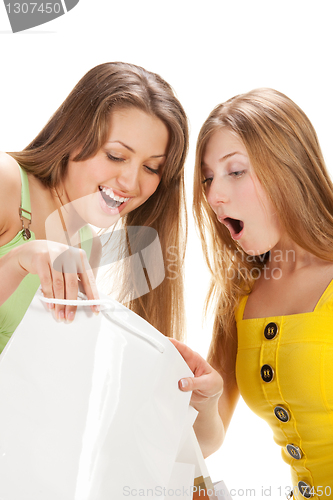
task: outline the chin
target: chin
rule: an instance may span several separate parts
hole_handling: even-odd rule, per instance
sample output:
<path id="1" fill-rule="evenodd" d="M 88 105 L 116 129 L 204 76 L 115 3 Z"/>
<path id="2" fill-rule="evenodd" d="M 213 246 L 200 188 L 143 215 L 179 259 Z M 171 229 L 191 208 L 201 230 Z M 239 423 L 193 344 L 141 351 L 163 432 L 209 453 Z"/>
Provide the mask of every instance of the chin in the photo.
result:
<path id="1" fill-rule="evenodd" d="M 242 246 L 241 244 L 242 248 L 246 254 L 253 257 L 255 256 L 259 256 L 264 255 L 272 249 L 272 247 L 270 246 L 264 245 L 260 246 L 255 249 L 247 247 L 247 245 Z"/>
<path id="2" fill-rule="evenodd" d="M 250 250 L 245 250 L 247 251 L 244 250 L 247 255 L 252 257 L 261 256 L 259 255 L 263 255 L 267 252 L 264 251 L 262 252 L 258 250 L 254 251 Z"/>

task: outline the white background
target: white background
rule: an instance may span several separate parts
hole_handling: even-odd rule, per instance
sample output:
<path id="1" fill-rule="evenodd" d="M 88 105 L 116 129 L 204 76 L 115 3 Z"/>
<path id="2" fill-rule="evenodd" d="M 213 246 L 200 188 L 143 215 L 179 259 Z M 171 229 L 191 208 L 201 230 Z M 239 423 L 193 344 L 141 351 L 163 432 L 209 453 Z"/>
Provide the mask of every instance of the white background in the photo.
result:
<path id="1" fill-rule="evenodd" d="M 208 0 L 201 2 L 193 0 L 80 0 L 79 4 L 67 14 L 47 24 L 22 33 L 12 34 L 3 2 L 0 6 L 0 150 L 17 151 L 26 146 L 39 131 L 83 74 L 97 64 L 108 61 L 123 61 L 135 63 L 160 74 L 173 86 L 188 115 L 191 126 L 191 146 L 186 166 L 190 229 L 186 273 L 188 344 L 205 355 L 209 346 L 211 322 L 201 323 L 201 312 L 209 278 L 201 253 L 201 247 L 192 224 L 191 197 L 195 142 L 200 126 L 215 105 L 234 95 L 256 87 L 269 86 L 284 92 L 301 106 L 308 115 L 317 130 L 328 168 L 333 170 L 333 154 L 331 150 L 333 104 L 332 37 L 331 1 L 283 0 Z M 290 481 L 288 466 L 282 462 L 278 448 L 267 425 L 251 413 L 241 400 L 238 406 L 225 442 L 220 451 L 206 461 L 213 481 L 224 479 L 234 498 L 284 498 Z"/>

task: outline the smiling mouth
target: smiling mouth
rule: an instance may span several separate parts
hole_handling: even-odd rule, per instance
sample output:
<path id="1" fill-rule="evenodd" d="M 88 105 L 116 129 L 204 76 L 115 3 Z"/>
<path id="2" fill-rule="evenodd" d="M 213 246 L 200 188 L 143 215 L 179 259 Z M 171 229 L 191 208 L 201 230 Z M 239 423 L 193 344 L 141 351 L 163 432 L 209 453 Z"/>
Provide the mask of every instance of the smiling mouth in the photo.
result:
<path id="1" fill-rule="evenodd" d="M 233 238 L 238 236 L 240 234 L 244 227 L 244 222 L 240 220 L 227 217 L 221 221 L 229 230 Z"/>
<path id="2" fill-rule="evenodd" d="M 131 198 L 126 198 L 120 197 L 114 194 L 113 190 L 111 188 L 107 188 L 99 185 L 99 189 L 102 197 L 106 204 L 111 208 L 117 208 L 130 199 Z"/>

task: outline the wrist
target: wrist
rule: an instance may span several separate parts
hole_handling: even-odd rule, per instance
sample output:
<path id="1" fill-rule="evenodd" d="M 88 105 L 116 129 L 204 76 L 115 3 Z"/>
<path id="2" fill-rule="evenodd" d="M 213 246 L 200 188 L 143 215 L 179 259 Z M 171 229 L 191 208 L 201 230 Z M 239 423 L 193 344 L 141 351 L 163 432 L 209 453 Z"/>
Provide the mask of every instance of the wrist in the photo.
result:
<path id="1" fill-rule="evenodd" d="M 195 432 L 205 459 L 207 457 L 219 449 L 223 442 L 225 437 L 225 428 L 221 417 L 217 409 L 214 411 L 212 407 L 210 412 L 202 411 L 198 414 L 193 426 Z"/>
<path id="2" fill-rule="evenodd" d="M 192 405 L 199 413 L 212 414 L 218 413 L 218 403 L 221 396 L 221 394 L 218 394 L 211 397 L 207 397 L 206 399 L 202 399 L 199 401 L 192 401 L 191 403 Z"/>
<path id="3" fill-rule="evenodd" d="M 24 244 L 26 245 L 21 245 L 15 248 L 10 252 L 11 256 L 11 263 L 15 272 L 21 277 L 24 278 L 27 274 L 28 276 L 29 272 L 24 266 L 22 263 L 22 256 L 24 251 L 25 253 L 26 249 L 27 248 L 23 248 L 29 243 Z"/>

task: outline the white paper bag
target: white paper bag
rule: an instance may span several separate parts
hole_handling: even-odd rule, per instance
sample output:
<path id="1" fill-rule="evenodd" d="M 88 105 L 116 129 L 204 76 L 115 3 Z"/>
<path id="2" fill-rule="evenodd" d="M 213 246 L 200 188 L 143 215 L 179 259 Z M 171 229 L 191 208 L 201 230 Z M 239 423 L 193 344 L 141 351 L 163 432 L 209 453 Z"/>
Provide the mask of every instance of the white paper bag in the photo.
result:
<path id="1" fill-rule="evenodd" d="M 6 500 L 105 500 L 125 498 L 126 491 L 168 486 L 181 437 L 186 423 L 190 395 L 178 390 L 178 379 L 192 375 L 190 370 L 170 341 L 140 317 L 114 301 L 108 300 L 97 318 L 88 307 L 79 307 L 73 324 L 57 323 L 41 298 L 38 291 L 26 314 L 0 358 L 0 499 Z"/>
<path id="2" fill-rule="evenodd" d="M 200 473 L 198 463 L 198 452 L 202 456 L 197 444 L 194 448 L 188 438 L 196 413 L 189 405 L 190 393 L 182 393 L 178 387 L 179 379 L 193 375 L 186 363 L 169 340 L 140 317 L 115 301 L 105 297 L 100 301 L 102 312 L 96 317 L 87 306 L 91 301 L 79 300 L 74 323 L 57 322 L 47 308 L 42 293 L 38 291 L 23 319 L 0 357 L 0 500 L 118 500 L 140 496 L 161 500 L 177 495 L 180 485 L 186 489 Z M 192 491 L 183 498 L 192 500 Z"/>

